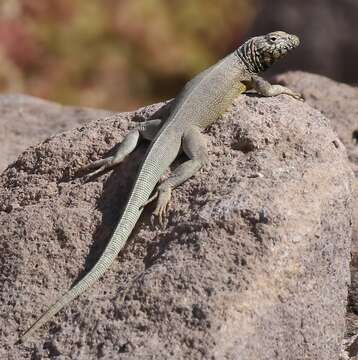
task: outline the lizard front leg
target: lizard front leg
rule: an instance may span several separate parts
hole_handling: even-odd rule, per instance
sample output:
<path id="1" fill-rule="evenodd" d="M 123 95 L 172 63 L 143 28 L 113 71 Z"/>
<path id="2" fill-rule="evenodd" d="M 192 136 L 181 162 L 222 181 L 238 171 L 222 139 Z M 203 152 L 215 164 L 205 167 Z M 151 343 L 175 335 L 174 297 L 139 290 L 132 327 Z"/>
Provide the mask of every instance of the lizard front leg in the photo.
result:
<path id="1" fill-rule="evenodd" d="M 208 160 L 206 141 L 205 137 L 201 133 L 199 129 L 193 127 L 186 132 L 183 137 L 182 144 L 183 151 L 189 158 L 189 160 L 178 166 L 173 172 L 170 177 L 159 184 L 155 193 L 148 201 L 147 204 L 157 198 L 157 204 L 155 209 L 153 215 L 158 217 L 159 224 L 163 226 L 163 220 L 166 215 L 171 197 L 172 190 L 194 175 Z"/>
<path id="2" fill-rule="evenodd" d="M 96 161 L 82 168 L 80 171 L 83 172 L 91 171 L 90 176 L 92 177 L 106 170 L 108 170 L 116 166 L 124 160 L 136 147 L 141 137 L 147 140 L 153 140 L 156 134 L 160 128 L 162 124 L 162 120 L 158 119 L 150 120 L 142 123 L 136 128 L 130 131 L 127 136 L 123 140 L 115 154 L 115 155 Z"/>
<path id="3" fill-rule="evenodd" d="M 290 89 L 286 87 L 279 85 L 273 85 L 261 77 L 257 75 L 252 75 L 251 81 L 247 84 L 248 88 L 252 88 L 254 89 L 260 94 L 267 97 L 278 96 L 276 95 L 284 94 L 288 95 L 300 100 L 303 100 L 302 95 L 293 91 Z"/>

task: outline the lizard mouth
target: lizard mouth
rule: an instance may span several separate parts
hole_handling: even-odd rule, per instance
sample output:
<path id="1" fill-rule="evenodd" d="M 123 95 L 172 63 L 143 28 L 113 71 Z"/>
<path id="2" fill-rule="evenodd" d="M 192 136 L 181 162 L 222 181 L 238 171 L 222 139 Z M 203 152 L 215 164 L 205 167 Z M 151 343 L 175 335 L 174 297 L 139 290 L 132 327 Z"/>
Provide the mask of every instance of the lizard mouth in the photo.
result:
<path id="1" fill-rule="evenodd" d="M 294 36 L 292 40 L 288 43 L 284 45 L 279 49 L 281 56 L 284 55 L 289 52 L 293 50 L 299 46 L 300 42 L 299 38 L 296 36 Z"/>
<path id="2" fill-rule="evenodd" d="M 291 50 L 294 49 L 288 45 L 286 46 L 287 45 L 275 48 L 271 55 L 272 61 L 275 61 L 279 59 L 285 55 Z"/>
<path id="3" fill-rule="evenodd" d="M 298 36 L 294 35 L 290 35 L 290 37 L 288 43 L 283 47 L 287 48 L 287 52 L 288 51 L 292 50 L 296 48 L 300 45 L 300 40 Z"/>
<path id="4" fill-rule="evenodd" d="M 292 46 L 287 45 L 289 46 L 284 46 L 281 50 L 281 54 L 284 55 L 294 49 L 294 47 Z"/>

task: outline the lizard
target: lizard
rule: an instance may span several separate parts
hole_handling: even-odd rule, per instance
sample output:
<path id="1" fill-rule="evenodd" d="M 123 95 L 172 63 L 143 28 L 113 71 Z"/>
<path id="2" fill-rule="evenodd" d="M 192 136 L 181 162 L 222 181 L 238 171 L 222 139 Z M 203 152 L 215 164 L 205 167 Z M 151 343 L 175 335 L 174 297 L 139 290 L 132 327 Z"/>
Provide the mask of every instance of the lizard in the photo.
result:
<path id="1" fill-rule="evenodd" d="M 107 271 L 126 242 L 146 205 L 154 200 L 158 200 L 153 214 L 161 225 L 167 213 L 173 189 L 183 183 L 201 169 L 208 161 L 206 141 L 202 131 L 218 119 L 230 106 L 236 97 L 248 90 L 253 89 L 263 96 L 274 96 L 285 94 L 301 100 L 301 95 L 281 85 L 273 85 L 258 75 L 299 45 L 300 41 L 297 36 L 281 31 L 276 31 L 249 39 L 234 51 L 212 66 L 200 73 L 187 83 L 170 105 L 170 113 L 166 119 L 153 119 L 141 123 L 127 134 L 114 155 L 91 163 L 83 168 L 93 176 L 113 168 L 134 150 L 141 139 L 151 140 L 151 143 L 141 164 L 125 207 L 109 241 L 100 257 L 93 267 L 85 276 L 46 311 L 20 338 L 23 341 L 97 281 Z M 181 151 L 189 158 L 176 168 L 168 178 L 161 181 L 163 175 Z"/>

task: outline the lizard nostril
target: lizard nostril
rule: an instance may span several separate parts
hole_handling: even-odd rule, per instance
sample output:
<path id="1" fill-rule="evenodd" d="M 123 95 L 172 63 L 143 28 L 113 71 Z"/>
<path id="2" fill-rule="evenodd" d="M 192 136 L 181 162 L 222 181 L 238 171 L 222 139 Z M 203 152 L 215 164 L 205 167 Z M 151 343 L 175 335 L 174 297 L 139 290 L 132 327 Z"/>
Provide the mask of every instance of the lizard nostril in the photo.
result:
<path id="1" fill-rule="evenodd" d="M 291 36 L 293 46 L 296 47 L 298 47 L 300 43 L 300 40 L 298 36 L 294 35 Z"/>
<path id="2" fill-rule="evenodd" d="M 354 130 L 352 134 L 352 140 L 355 145 L 358 145 L 358 130 Z"/>

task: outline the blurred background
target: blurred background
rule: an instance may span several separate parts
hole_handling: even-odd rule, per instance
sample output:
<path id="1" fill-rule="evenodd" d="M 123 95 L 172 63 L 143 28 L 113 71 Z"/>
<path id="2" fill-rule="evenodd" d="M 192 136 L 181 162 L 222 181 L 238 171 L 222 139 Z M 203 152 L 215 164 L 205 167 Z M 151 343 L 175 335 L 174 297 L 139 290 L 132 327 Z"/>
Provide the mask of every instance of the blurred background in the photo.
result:
<path id="1" fill-rule="evenodd" d="M 63 104 L 103 108 L 118 111 L 129 110 L 174 96 L 186 81 L 234 49 L 248 37 L 276 30 L 283 30 L 300 35 L 302 46 L 274 68 L 275 73 L 289 69 L 299 69 L 319 73 L 338 80 L 354 84 L 358 83 L 358 0 L 186 0 L 0 0 L 0 93 L 24 93 L 59 102 Z"/>

